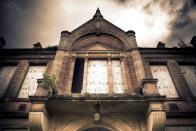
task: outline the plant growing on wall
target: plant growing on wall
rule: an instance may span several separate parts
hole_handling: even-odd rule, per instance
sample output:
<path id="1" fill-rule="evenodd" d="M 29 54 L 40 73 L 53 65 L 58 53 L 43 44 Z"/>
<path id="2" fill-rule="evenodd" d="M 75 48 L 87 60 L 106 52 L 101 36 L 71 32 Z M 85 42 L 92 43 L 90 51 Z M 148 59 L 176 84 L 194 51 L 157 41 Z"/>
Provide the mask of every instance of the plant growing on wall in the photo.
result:
<path id="1" fill-rule="evenodd" d="M 57 85 L 57 80 L 55 75 L 54 74 L 50 75 L 48 73 L 44 73 L 43 75 L 43 79 L 40 85 L 42 88 L 47 88 L 49 91 L 49 95 L 58 94 L 58 93 L 56 89 Z"/>

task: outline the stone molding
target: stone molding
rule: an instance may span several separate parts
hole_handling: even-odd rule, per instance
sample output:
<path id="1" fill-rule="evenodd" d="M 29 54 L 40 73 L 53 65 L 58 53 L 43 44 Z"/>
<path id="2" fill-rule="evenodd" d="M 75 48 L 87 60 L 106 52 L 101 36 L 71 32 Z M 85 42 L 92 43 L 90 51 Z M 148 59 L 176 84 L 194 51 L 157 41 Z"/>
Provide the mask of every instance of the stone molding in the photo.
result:
<path id="1" fill-rule="evenodd" d="M 143 79 L 141 85 L 142 89 L 142 93 L 145 95 L 150 96 L 160 96 L 160 95 L 156 86 L 156 84 L 158 80 L 156 79 Z"/>

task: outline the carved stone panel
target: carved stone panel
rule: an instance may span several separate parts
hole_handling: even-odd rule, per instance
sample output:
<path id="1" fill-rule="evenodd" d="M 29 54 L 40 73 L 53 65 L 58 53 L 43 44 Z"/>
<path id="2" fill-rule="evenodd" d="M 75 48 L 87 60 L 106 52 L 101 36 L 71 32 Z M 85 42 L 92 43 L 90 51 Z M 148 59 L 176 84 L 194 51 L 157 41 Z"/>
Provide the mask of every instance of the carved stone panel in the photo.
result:
<path id="1" fill-rule="evenodd" d="M 150 67 L 151 69 L 152 74 L 154 79 L 158 79 L 157 86 L 158 90 L 160 94 L 160 95 L 164 95 L 168 98 L 174 98 L 178 97 L 178 95 L 174 85 L 171 77 L 167 68 L 167 66 L 161 65 L 155 65 Z"/>
<path id="2" fill-rule="evenodd" d="M 124 93 L 123 87 L 122 76 L 121 69 L 121 65 L 119 60 L 112 60 L 112 75 L 113 79 L 114 93 L 118 94 L 123 93 Z"/>
<path id="3" fill-rule="evenodd" d="M 4 67 L 0 67 L 0 96 L 1 98 L 4 94 L 5 90 L 6 90 L 11 79 L 16 69 L 16 66 L 2 66 Z"/>
<path id="4" fill-rule="evenodd" d="M 196 96 L 196 67 L 193 65 L 181 65 L 180 67 L 183 75 L 184 75 L 185 78 L 188 84 L 193 95 Z"/>
<path id="5" fill-rule="evenodd" d="M 108 84 L 108 70 L 107 61 L 105 60 L 89 60 L 88 65 L 87 86 L 87 92 L 93 94 L 104 94 L 109 93 Z"/>
<path id="6" fill-rule="evenodd" d="M 28 70 L 28 72 L 26 76 L 21 89 L 19 93 L 18 98 L 28 98 L 28 96 L 33 95 L 36 91 L 37 85 L 38 87 L 37 80 L 37 79 L 41 79 L 43 76 L 44 71 L 45 73 L 46 66 L 30 66 Z"/>

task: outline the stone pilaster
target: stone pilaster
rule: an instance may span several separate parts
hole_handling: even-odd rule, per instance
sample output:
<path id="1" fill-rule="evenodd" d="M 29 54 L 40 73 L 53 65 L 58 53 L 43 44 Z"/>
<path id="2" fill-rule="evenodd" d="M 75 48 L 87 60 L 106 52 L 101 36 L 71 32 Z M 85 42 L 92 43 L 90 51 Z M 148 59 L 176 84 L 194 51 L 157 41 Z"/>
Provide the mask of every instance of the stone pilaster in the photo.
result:
<path id="1" fill-rule="evenodd" d="M 58 83 L 58 88 L 59 94 L 65 94 L 65 93 L 67 89 L 67 84 L 69 80 L 69 76 L 72 58 L 69 56 L 64 56 L 63 59 L 62 65 L 59 78 Z"/>
<path id="2" fill-rule="evenodd" d="M 49 61 L 47 64 L 47 68 L 46 72 L 49 74 L 51 74 L 52 67 L 53 63 L 53 61 Z"/>
<path id="3" fill-rule="evenodd" d="M 69 75 L 69 77 L 68 81 L 66 85 L 67 86 L 66 90 L 66 94 L 70 94 L 69 95 L 71 94 L 72 83 L 74 71 L 75 61 L 75 56 L 74 58 L 70 58 L 72 59 L 71 64 L 70 71 L 68 75 Z"/>
<path id="4" fill-rule="evenodd" d="M 58 50 L 56 53 L 55 60 L 54 58 L 53 65 L 51 70 L 51 74 L 55 74 L 55 75 L 58 81 L 60 75 L 61 69 L 63 63 L 63 59 L 65 55 L 69 56 L 69 53 L 67 53 L 63 50 Z"/>
<path id="5" fill-rule="evenodd" d="M 112 65 L 111 58 L 109 58 L 108 61 L 108 79 L 109 93 L 111 95 L 115 94 L 114 93 L 113 79 L 112 74 Z"/>
<path id="6" fill-rule="evenodd" d="M 135 72 L 134 66 L 132 60 L 131 56 L 129 56 L 126 58 L 125 59 L 124 63 L 125 61 L 125 66 L 126 80 L 129 92 L 132 93 L 133 93 L 135 88 L 137 88 L 138 84 L 137 83 Z"/>
<path id="7" fill-rule="evenodd" d="M 133 62 L 135 69 L 135 71 L 137 79 L 138 84 L 141 84 L 142 80 L 145 79 L 145 73 L 143 64 L 141 56 L 138 50 L 132 50 L 130 55 L 132 56 Z"/>
<path id="8" fill-rule="evenodd" d="M 83 81 L 82 94 L 88 93 L 87 92 L 87 81 L 88 67 L 88 58 L 85 58 L 84 68 Z"/>
<path id="9" fill-rule="evenodd" d="M 32 104 L 31 111 L 29 113 L 29 130 L 32 131 L 48 131 L 48 126 L 47 111 L 45 105 L 46 104 L 40 103 L 42 104 L 38 103 L 40 104 Z"/>
<path id="10" fill-rule="evenodd" d="M 191 97 L 192 95 L 192 94 L 188 87 L 188 84 L 187 84 L 185 79 L 182 73 L 180 68 L 176 62 L 177 61 L 171 60 L 169 60 L 168 63 L 167 63 L 170 74 L 174 82 L 176 89 L 177 90 L 180 97 Z"/>
<path id="11" fill-rule="evenodd" d="M 144 67 L 147 80 L 148 79 L 152 79 L 153 78 L 152 75 L 150 68 L 149 62 L 148 61 L 144 61 Z"/>
<path id="12" fill-rule="evenodd" d="M 13 97 L 17 97 L 22 85 L 24 79 L 29 67 L 29 62 L 27 60 L 24 60 L 20 61 L 13 77 L 11 80 L 10 85 L 9 83 L 8 90 L 6 92 L 6 96 Z"/>
<path id="13" fill-rule="evenodd" d="M 146 123 L 147 127 L 147 131 L 165 131 L 166 115 L 164 109 L 163 111 L 163 107 L 162 103 L 158 102 L 151 102 L 150 104 L 149 102 L 149 107 L 147 113 L 147 119 Z"/>

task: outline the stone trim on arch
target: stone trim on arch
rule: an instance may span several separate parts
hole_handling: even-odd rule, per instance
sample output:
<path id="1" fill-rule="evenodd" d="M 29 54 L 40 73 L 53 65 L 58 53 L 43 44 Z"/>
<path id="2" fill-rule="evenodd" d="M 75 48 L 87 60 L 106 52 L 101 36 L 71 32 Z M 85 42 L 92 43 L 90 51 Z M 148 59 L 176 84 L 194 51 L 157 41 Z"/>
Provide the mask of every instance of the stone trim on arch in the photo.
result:
<path id="1" fill-rule="evenodd" d="M 68 130 L 75 131 L 82 131 L 89 128 L 96 127 L 101 127 L 114 131 L 133 131 L 130 126 L 127 125 L 124 121 L 117 119 L 112 119 L 103 117 L 100 122 L 96 122 L 92 119 L 86 118 L 78 120 L 73 121 L 67 125 L 65 125 L 64 129 L 63 127 L 63 131 L 70 131 Z"/>
<path id="2" fill-rule="evenodd" d="M 102 35 L 98 36 L 95 34 L 88 34 L 90 35 L 83 36 L 78 39 L 71 45 L 70 49 L 72 50 L 76 50 L 88 47 L 88 46 L 92 46 L 94 44 L 99 43 L 103 45 L 104 46 L 108 47 L 112 49 L 119 50 L 124 50 L 125 47 L 124 46 L 122 42 L 117 38 L 116 37 L 105 34 L 100 34 Z"/>

